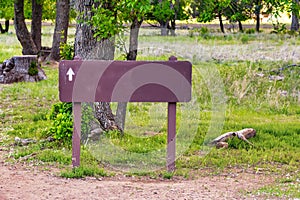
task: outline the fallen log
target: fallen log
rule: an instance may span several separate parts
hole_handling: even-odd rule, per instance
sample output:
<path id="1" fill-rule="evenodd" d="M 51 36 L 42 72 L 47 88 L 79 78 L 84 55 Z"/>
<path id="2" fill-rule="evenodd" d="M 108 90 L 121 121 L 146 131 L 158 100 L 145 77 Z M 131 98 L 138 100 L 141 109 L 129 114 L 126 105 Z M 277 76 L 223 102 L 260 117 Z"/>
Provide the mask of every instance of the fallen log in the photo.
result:
<path id="1" fill-rule="evenodd" d="M 216 146 L 216 148 L 226 148 L 228 147 L 228 143 L 226 141 L 234 137 L 236 137 L 244 141 L 253 146 L 255 146 L 247 139 L 254 137 L 256 134 L 256 130 L 251 128 L 247 128 L 234 132 L 228 132 L 216 138 L 210 142 L 210 144 Z"/>

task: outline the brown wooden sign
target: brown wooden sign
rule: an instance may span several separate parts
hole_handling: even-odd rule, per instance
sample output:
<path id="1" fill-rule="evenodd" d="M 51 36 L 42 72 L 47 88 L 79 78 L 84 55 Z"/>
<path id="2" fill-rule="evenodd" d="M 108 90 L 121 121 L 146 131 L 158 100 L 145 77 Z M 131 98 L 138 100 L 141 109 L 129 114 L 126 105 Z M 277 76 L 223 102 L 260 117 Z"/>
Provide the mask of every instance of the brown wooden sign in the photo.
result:
<path id="1" fill-rule="evenodd" d="M 139 61 L 82 61 L 79 60 L 75 61 L 61 61 L 59 67 L 59 82 L 60 100 L 64 102 L 188 102 L 191 98 L 191 63 L 184 61 L 169 61 L 165 62 Z"/>
<path id="2" fill-rule="evenodd" d="M 81 109 L 81 102 L 168 102 L 168 133 L 167 156 L 167 169 L 172 172 L 175 168 L 176 151 L 175 147 L 176 143 L 176 102 L 187 102 L 191 100 L 191 84 L 192 66 L 190 62 L 184 61 L 177 61 L 176 57 L 172 57 L 167 61 L 107 61 L 91 60 L 85 61 L 81 60 L 65 61 L 61 61 L 59 65 L 59 96 L 61 101 L 66 102 L 74 102 L 73 108 L 74 124 L 72 144 L 73 149 L 72 158 L 73 167 L 80 166 Z"/>

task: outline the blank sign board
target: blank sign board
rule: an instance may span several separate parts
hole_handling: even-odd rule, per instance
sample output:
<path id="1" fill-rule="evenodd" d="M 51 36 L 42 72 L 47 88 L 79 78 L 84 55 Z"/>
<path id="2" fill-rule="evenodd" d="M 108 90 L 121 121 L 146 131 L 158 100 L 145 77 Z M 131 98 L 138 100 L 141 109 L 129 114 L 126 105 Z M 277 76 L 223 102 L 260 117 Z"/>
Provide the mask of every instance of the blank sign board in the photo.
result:
<path id="1" fill-rule="evenodd" d="M 91 60 L 87 61 L 79 60 L 61 61 L 59 65 L 59 82 L 60 100 L 63 102 L 188 102 L 191 98 L 191 80 L 192 66 L 190 62 L 186 61 L 109 61 Z"/>

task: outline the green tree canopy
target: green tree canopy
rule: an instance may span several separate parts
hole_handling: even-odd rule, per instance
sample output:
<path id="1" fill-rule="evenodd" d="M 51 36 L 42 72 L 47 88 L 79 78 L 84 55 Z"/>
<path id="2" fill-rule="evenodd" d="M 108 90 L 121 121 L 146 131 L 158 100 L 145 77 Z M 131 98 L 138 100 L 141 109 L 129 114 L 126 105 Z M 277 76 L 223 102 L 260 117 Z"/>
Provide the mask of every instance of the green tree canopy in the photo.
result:
<path id="1" fill-rule="evenodd" d="M 12 19 L 14 15 L 14 0 L 1 0 L 0 3 L 0 18 L 7 20 Z"/>

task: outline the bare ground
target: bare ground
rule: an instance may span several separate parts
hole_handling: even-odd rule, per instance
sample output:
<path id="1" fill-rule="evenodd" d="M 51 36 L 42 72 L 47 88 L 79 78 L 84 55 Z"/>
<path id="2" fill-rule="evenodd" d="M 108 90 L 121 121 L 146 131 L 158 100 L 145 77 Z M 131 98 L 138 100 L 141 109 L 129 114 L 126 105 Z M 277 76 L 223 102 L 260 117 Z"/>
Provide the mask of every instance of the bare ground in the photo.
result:
<path id="1" fill-rule="evenodd" d="M 225 175 L 213 176 L 207 176 L 201 177 L 195 180 L 186 180 L 176 177 L 172 180 L 154 179 L 147 177 L 126 177 L 122 175 L 117 175 L 113 177 L 100 178 L 70 179 L 62 178 L 56 175 L 58 170 L 50 167 L 49 171 L 40 171 L 37 167 L 29 166 L 19 163 L 16 164 L 6 163 L 3 158 L 4 152 L 1 152 L 0 173 L 0 200 L 17 199 L 82 199 L 161 199 L 159 200 L 170 199 L 265 199 L 265 197 L 251 194 L 252 191 L 266 185 L 274 184 L 275 177 L 261 174 L 240 172 Z"/>

